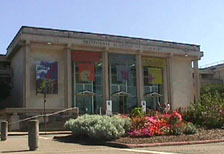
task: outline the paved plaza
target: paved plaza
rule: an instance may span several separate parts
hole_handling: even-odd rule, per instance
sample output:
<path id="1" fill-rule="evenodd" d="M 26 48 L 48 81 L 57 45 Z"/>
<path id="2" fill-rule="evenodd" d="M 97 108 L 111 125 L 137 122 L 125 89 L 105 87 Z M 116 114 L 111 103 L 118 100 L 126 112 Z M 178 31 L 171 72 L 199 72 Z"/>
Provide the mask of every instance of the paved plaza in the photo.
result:
<path id="1" fill-rule="evenodd" d="M 191 145 L 179 146 L 165 146 L 145 148 L 128 149 L 120 148 L 115 148 L 104 146 L 87 145 L 83 145 L 72 143 L 66 143 L 53 140 L 53 135 L 41 135 L 39 139 L 39 148 L 35 151 L 29 151 L 28 143 L 28 139 L 27 135 L 22 135 L 24 136 L 9 136 L 7 141 L 0 141 L 0 153 L 19 154 L 34 154 L 32 153 L 39 154 L 93 154 L 113 154 L 117 153 L 122 154 L 137 154 L 141 153 L 162 154 L 180 153 L 187 154 L 223 154 L 224 152 L 224 143 L 206 144 Z"/>

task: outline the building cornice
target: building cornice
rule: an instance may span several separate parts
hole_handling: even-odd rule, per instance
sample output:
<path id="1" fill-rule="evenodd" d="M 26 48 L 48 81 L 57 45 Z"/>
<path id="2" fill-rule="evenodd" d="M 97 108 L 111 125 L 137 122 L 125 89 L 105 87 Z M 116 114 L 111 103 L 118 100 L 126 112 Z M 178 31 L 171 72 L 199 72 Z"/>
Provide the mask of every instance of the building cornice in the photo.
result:
<path id="1" fill-rule="evenodd" d="M 48 42 L 54 44 L 67 44 L 69 43 L 73 45 L 87 46 L 94 47 L 115 49 L 128 50 L 140 50 L 143 52 L 148 52 L 169 53 L 173 52 L 173 54 L 181 55 L 185 55 L 187 54 L 191 56 L 196 56 L 200 57 L 204 54 L 200 52 L 200 46 L 198 45 L 173 42 L 147 39 L 131 37 L 111 35 L 106 34 L 90 33 L 85 32 L 69 31 L 53 29 L 40 28 L 30 27 L 22 27 L 13 40 L 10 44 L 7 50 L 8 50 L 7 55 L 9 56 L 12 52 L 16 45 L 20 42 L 22 42 L 27 40 L 39 42 Z"/>

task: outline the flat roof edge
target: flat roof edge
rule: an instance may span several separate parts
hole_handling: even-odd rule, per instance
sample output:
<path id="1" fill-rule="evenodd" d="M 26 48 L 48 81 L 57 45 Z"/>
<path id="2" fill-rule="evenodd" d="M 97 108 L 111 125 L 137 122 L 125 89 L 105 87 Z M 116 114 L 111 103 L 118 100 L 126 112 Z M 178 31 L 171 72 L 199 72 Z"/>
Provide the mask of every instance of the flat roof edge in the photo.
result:
<path id="1" fill-rule="evenodd" d="M 31 34 L 30 30 L 40 30 L 52 32 L 54 31 L 58 32 L 62 32 L 66 34 L 62 37 L 73 38 L 68 36 L 73 35 L 80 35 L 81 38 L 81 35 L 88 35 L 94 37 L 100 36 L 103 37 L 107 37 L 112 39 L 118 39 L 119 41 L 123 40 L 124 41 L 132 41 L 138 43 L 142 41 L 145 42 L 157 43 L 162 45 L 167 45 L 167 48 L 170 44 L 170 46 L 174 45 L 173 48 L 178 45 L 182 47 L 191 48 L 191 50 L 198 51 L 200 51 L 200 45 L 193 44 L 187 43 L 183 43 L 168 41 L 152 39 L 141 38 L 137 37 L 133 37 L 117 35 L 107 34 L 97 33 L 87 32 L 77 31 L 67 30 L 48 28 L 37 27 L 27 26 L 22 26 L 14 37 L 13 39 L 8 46 L 6 55 L 10 54 L 8 52 L 9 49 L 18 37 L 19 35 L 24 33 Z M 34 33 L 32 33 L 38 35 L 38 32 Z M 55 35 L 56 37 L 57 37 L 57 35 Z M 59 36 L 58 34 L 58 38 Z M 62 33 L 61 34 L 62 36 Z"/>

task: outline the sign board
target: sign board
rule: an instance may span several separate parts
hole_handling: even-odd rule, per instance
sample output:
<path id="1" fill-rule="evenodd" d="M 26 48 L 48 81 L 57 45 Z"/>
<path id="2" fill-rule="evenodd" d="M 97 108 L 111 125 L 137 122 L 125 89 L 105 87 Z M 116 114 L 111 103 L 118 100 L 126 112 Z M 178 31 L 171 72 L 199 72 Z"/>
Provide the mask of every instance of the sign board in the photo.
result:
<path id="1" fill-rule="evenodd" d="M 107 100 L 106 103 L 106 115 L 112 115 L 112 100 Z"/>
<path id="2" fill-rule="evenodd" d="M 141 104 L 143 112 L 146 112 L 146 101 L 141 101 Z"/>

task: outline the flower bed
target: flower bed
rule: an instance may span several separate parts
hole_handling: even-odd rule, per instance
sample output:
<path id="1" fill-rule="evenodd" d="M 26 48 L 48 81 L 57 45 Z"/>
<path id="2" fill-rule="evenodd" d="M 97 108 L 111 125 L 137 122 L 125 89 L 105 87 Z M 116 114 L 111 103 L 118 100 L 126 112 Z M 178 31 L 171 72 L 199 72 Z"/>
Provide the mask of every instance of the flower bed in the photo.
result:
<path id="1" fill-rule="evenodd" d="M 177 142 L 183 142 L 194 141 L 198 141 L 213 140 L 224 139 L 224 129 L 209 129 L 199 128 L 197 132 L 197 133 L 189 135 L 184 134 L 180 135 L 164 135 L 148 137 L 132 137 L 128 136 L 126 137 L 122 137 L 113 141 L 114 143 L 127 144 L 143 144 L 158 143 Z"/>
<path id="2" fill-rule="evenodd" d="M 157 112 L 152 116 L 145 115 L 141 110 L 141 107 L 133 110 L 138 112 L 133 113 L 129 116 L 120 115 L 116 115 L 111 117 L 107 116 L 95 115 L 85 115 L 81 116 L 76 119 L 71 119 L 65 123 L 65 127 L 72 131 L 73 136 L 87 136 L 90 138 L 104 140 L 112 140 L 127 136 L 134 138 L 139 137 L 148 137 L 169 135 L 173 135 L 192 134 L 196 133 L 197 131 L 196 127 L 191 123 L 184 121 L 181 114 L 176 111 L 168 114 L 162 114 Z"/>
<path id="3" fill-rule="evenodd" d="M 133 129 L 133 131 L 129 132 L 130 137 L 147 137 L 151 136 L 170 135 L 180 135 L 184 133 L 185 134 L 193 134 L 197 132 L 197 130 L 195 126 L 191 123 L 189 123 L 185 121 L 184 122 L 181 114 L 180 114 L 176 111 L 173 112 L 169 114 L 161 114 L 157 112 L 155 115 L 156 116 L 142 116 L 142 113 L 140 117 L 138 115 L 131 118 Z"/>

